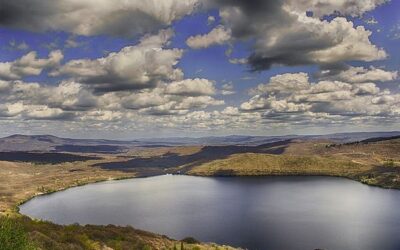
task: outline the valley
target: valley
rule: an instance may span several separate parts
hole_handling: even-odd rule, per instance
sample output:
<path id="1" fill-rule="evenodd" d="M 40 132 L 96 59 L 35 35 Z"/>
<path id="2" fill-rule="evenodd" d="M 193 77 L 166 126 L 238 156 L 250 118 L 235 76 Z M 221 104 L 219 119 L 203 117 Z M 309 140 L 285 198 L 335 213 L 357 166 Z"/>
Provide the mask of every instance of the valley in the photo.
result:
<path id="1" fill-rule="evenodd" d="M 396 136 L 376 137 L 352 141 L 327 138 L 274 138 L 266 143 L 258 144 L 249 144 L 221 143 L 210 145 L 160 145 L 159 143 L 149 146 L 147 142 L 142 145 L 125 143 L 123 151 L 99 153 L 94 145 L 95 152 L 86 152 L 55 151 L 52 144 L 48 149 L 39 145 L 40 150 L 1 152 L 0 171 L 0 211 L 5 215 L 9 215 L 28 232 L 28 237 L 44 249 L 64 249 L 67 242 L 78 249 L 85 249 L 83 241 L 98 246 L 92 249 L 104 249 L 100 247 L 121 245 L 123 249 L 138 249 L 126 246 L 148 246 L 155 249 L 173 249 L 174 245 L 178 246 L 180 242 L 161 236 L 129 228 L 113 226 L 61 226 L 50 223 L 32 220 L 18 213 L 18 205 L 35 196 L 58 191 L 71 187 L 102 181 L 169 174 L 179 174 L 199 176 L 268 176 L 272 175 L 289 176 L 295 175 L 308 176 L 334 176 L 347 178 L 371 185 L 387 188 L 400 189 L 400 137 Z M 187 243 L 186 249 L 213 249 L 218 247 L 200 243 L 192 244 Z M 27 145 L 32 139 L 28 136 L 22 144 Z M 77 238 L 77 232 L 83 233 L 84 239 Z M 74 147 L 88 146 L 79 144 Z M 60 144 L 58 148 L 67 148 Z M 74 232 L 67 236 L 65 232 Z M 51 145 L 51 140 L 44 142 Z M 103 236 L 99 237 L 99 229 Z"/>

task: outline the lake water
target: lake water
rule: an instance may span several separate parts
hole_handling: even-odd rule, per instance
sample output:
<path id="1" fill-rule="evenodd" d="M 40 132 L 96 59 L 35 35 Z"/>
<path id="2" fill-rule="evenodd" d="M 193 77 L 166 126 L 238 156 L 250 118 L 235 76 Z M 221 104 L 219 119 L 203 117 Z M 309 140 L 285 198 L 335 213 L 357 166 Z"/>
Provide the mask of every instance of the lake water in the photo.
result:
<path id="1" fill-rule="evenodd" d="M 200 241 L 213 242 L 251 249 L 314 249 L 319 248 L 332 250 L 337 249 L 383 250 L 388 249 L 400 249 L 400 191 L 390 190 L 367 186 L 351 180 L 329 177 L 254 177 L 214 178 L 167 175 L 163 176 L 117 181 L 111 181 L 83 186 L 52 194 L 35 198 L 20 207 L 23 214 L 61 224 L 102 224 L 131 225 L 136 228 L 167 235 L 176 239 L 192 236 Z"/>

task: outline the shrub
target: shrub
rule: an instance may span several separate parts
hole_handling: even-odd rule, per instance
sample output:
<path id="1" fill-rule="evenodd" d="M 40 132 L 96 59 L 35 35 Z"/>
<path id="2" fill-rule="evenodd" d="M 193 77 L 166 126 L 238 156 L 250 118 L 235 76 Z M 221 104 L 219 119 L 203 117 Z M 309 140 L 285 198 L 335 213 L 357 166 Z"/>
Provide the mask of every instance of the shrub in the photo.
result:
<path id="1" fill-rule="evenodd" d="M 395 164 L 393 160 L 391 159 L 387 160 L 385 163 L 384 161 L 384 166 L 387 167 L 395 167 Z"/>
<path id="2" fill-rule="evenodd" d="M 22 227 L 14 220 L 8 217 L 0 217 L 0 250 L 32 250 L 36 249 L 29 241 L 28 237 L 26 233 Z"/>
<path id="3" fill-rule="evenodd" d="M 183 242 L 190 244 L 196 244 L 200 243 L 199 241 L 192 237 L 188 237 L 183 239 L 182 238 L 182 242 Z"/>

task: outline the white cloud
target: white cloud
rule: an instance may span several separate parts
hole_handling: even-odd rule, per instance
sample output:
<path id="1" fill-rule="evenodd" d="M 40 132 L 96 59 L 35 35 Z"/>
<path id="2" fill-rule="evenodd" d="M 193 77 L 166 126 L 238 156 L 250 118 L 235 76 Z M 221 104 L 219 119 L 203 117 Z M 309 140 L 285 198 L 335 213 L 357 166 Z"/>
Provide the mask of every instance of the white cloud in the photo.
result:
<path id="1" fill-rule="evenodd" d="M 364 21 L 366 22 L 366 23 L 370 25 L 374 25 L 378 24 L 378 21 L 373 17 L 370 18 Z"/>
<path id="2" fill-rule="evenodd" d="M 318 63 L 333 63 L 352 60 L 367 61 L 381 60 L 387 57 L 386 52 L 382 49 L 378 48 L 369 41 L 369 36 L 373 33 L 367 30 L 362 26 L 354 27 L 352 22 L 347 21 L 345 18 L 336 18 L 330 22 L 322 22 L 324 27 L 320 27 L 323 32 L 329 33 L 331 35 L 336 33 L 336 37 L 332 39 L 336 44 L 334 46 L 324 49 L 312 51 L 310 54 L 312 60 Z"/>
<path id="3" fill-rule="evenodd" d="M 86 84 L 82 84 L 69 80 L 62 81 L 59 85 L 53 86 L 48 86 L 35 83 L 27 83 L 20 81 L 0 81 L 0 117 L 19 117 L 25 119 L 63 119 L 67 120 L 86 119 L 93 121 L 98 118 L 103 121 L 113 118 L 117 120 L 133 114 L 150 115 L 183 115 L 195 109 L 203 109 L 209 106 L 223 105 L 224 101 L 216 99 L 210 96 L 216 94 L 216 89 L 211 81 L 204 79 L 187 79 L 183 81 L 162 84 L 156 88 L 131 91 L 110 92 L 99 94 L 95 94 L 88 88 Z M 121 115 L 112 116 L 113 111 Z"/>
<path id="4" fill-rule="evenodd" d="M 353 23 L 341 17 L 337 17 L 330 21 L 322 21 L 295 13 L 291 13 L 296 17 L 297 21 L 289 26 L 275 29 L 270 31 L 264 31 L 260 36 L 256 43 L 256 48 L 253 54 L 249 59 L 249 63 L 259 70 L 270 67 L 274 64 L 296 65 L 307 64 L 332 64 L 347 61 L 371 61 L 384 59 L 387 55 L 385 51 L 372 44 L 369 40 L 371 33 L 362 26 L 354 27 Z"/>
<path id="5" fill-rule="evenodd" d="M 213 16 L 208 16 L 207 21 L 207 25 L 210 25 L 214 23 L 215 21 L 215 17 Z"/>
<path id="6" fill-rule="evenodd" d="M 246 64 L 248 63 L 248 59 L 246 58 L 230 58 L 229 61 L 230 63 L 235 64 Z"/>
<path id="7" fill-rule="evenodd" d="M 116 97 L 118 101 L 119 98 L 124 108 L 131 109 L 137 109 L 137 110 L 145 108 L 160 106 L 165 104 L 170 101 L 166 98 L 168 97 L 163 94 L 163 92 L 158 89 L 154 89 L 156 90 L 149 91 L 145 91 L 138 93 L 133 93 L 129 95 L 127 95 L 123 97 Z"/>
<path id="8" fill-rule="evenodd" d="M 166 88 L 166 93 L 175 95 L 194 96 L 211 95 L 215 95 L 216 91 L 216 90 L 213 83 L 207 79 L 203 79 L 197 78 L 195 79 L 187 79 L 180 81 L 170 83 Z"/>
<path id="9" fill-rule="evenodd" d="M 205 48 L 209 47 L 213 45 L 219 45 L 223 44 L 227 42 L 231 39 L 231 33 L 229 29 L 224 28 L 221 24 L 213 29 L 208 33 L 204 35 L 200 35 L 192 36 L 187 39 L 186 43 L 190 48 L 195 49 Z"/>
<path id="10" fill-rule="evenodd" d="M 86 59 L 73 60 L 68 62 L 56 71 L 52 73 L 53 76 L 64 75 L 75 77 L 78 81 L 87 85 L 99 92 L 119 91 L 124 90 L 149 88 L 153 88 L 161 82 L 168 81 L 181 80 L 183 77 L 183 71 L 175 66 L 182 55 L 183 51 L 179 49 L 166 49 L 164 48 L 173 34 L 172 30 L 162 30 L 156 35 L 148 35 L 143 37 L 137 45 L 125 47 L 118 52 L 109 54 L 107 57 L 92 60 Z"/>
<path id="11" fill-rule="evenodd" d="M 61 109 L 59 108 L 51 108 L 45 105 L 29 105 L 25 107 L 25 112 L 24 116 L 27 118 L 34 119 L 62 119 L 69 115 Z"/>
<path id="12" fill-rule="evenodd" d="M 262 114 L 265 120 L 276 123 L 298 123 L 311 125 L 317 122 L 329 123 L 348 122 L 353 122 L 356 120 L 368 120 L 369 123 L 375 121 L 379 124 L 380 119 L 399 119 L 399 110 L 398 106 L 400 102 L 399 95 L 386 89 L 382 90 L 372 82 L 354 83 L 350 83 L 338 81 L 321 81 L 314 83 L 310 82 L 306 73 L 298 73 L 296 74 L 288 74 L 278 75 L 271 78 L 269 83 L 260 85 L 256 88 L 250 91 L 253 95 L 247 102 L 242 103 L 240 107 L 243 112 L 254 112 Z"/>
<path id="13" fill-rule="evenodd" d="M 250 90 L 250 93 L 254 95 L 268 93 L 290 93 L 294 91 L 298 91 L 303 90 L 309 88 L 309 78 L 307 73 L 299 72 L 301 73 L 288 73 L 271 77 L 269 83 L 265 84 L 261 84 L 254 88 Z"/>
<path id="14" fill-rule="evenodd" d="M 198 0 L 148 0 L 144 1 L 136 0 L 124 1 L 126 0 L 87 0 L 83 1 L 73 0 L 36 0 L 32 1 L 24 0 L 15 0 L 11 1 L 3 0 L 0 3 L 0 14 L 2 17 L 0 24 L 4 26 L 19 28 L 35 31 L 60 30 L 80 35 L 96 35 L 103 34 L 126 37 L 153 31 L 168 25 L 186 15 L 190 14 L 195 8 Z"/>
<path id="15" fill-rule="evenodd" d="M 0 79 L 11 80 L 21 79 L 26 76 L 40 75 L 43 69 L 47 69 L 52 68 L 58 66 L 63 58 L 63 54 L 60 50 L 57 50 L 50 52 L 50 53 L 47 59 L 37 58 L 37 53 L 34 51 L 30 52 L 18 59 L 14 61 L 10 62 L 0 62 Z"/>
<path id="16" fill-rule="evenodd" d="M 335 79 L 347 82 L 356 83 L 366 82 L 371 81 L 378 81 L 383 82 L 396 80 L 398 76 L 398 71 L 388 71 L 381 69 L 373 67 L 368 68 L 360 67 L 354 67 L 350 66 L 348 69 L 336 73 L 329 70 L 322 71 L 320 78 L 325 79 Z"/>
<path id="17" fill-rule="evenodd" d="M 13 117 L 18 116 L 23 119 L 44 119 L 49 120 L 58 119 L 62 119 L 66 118 L 69 114 L 61 109 L 59 108 L 51 108 L 45 105 L 26 105 L 20 101 L 15 103 L 10 103 L 0 104 L 0 112 L 1 116 L 9 117 Z"/>
<path id="18" fill-rule="evenodd" d="M 384 4 L 388 0 L 364 0 L 360 1 L 338 0 L 289 0 L 285 2 L 291 6 L 289 7 L 295 10 L 303 12 L 309 11 L 313 12 L 314 16 L 321 17 L 332 14 L 339 13 L 343 15 L 349 15 L 355 17 L 361 16 L 365 13 L 374 9 L 378 6 Z"/>
<path id="19" fill-rule="evenodd" d="M 183 52 L 181 49 L 166 48 L 173 33 L 171 30 L 161 30 L 158 34 L 144 36 L 137 45 L 125 47 L 120 52 L 112 53 L 103 58 L 72 60 L 61 66 L 58 64 L 63 55 L 53 51 L 49 56 L 49 59 L 37 59 L 35 53 L 30 53 L 12 63 L 20 68 L 20 72 L 31 72 L 28 74 L 38 74 L 44 68 L 57 67 L 51 72 L 52 76 L 68 76 L 57 85 L 47 85 L 35 82 L 31 83 L 18 80 L 0 80 L 0 118 L 15 119 L 36 120 L 40 119 L 51 120 L 65 120 L 99 122 L 121 122 L 136 116 L 142 117 L 162 115 L 181 116 L 197 110 L 213 106 L 223 105 L 224 101 L 214 98 L 217 92 L 213 81 L 204 78 L 184 79 L 182 70 L 176 66 Z"/>
<path id="20" fill-rule="evenodd" d="M 221 94 L 224 95 L 231 95 L 237 93 L 234 91 L 234 87 L 232 83 L 231 82 L 229 83 L 223 84 L 222 87 Z"/>
<path id="21" fill-rule="evenodd" d="M 369 39 L 371 33 L 362 26 L 355 27 L 353 23 L 342 17 L 334 16 L 338 13 L 345 15 L 360 16 L 364 13 L 373 9 L 384 2 L 383 0 L 354 1 L 314 0 L 304 0 L 296 1 L 292 0 L 262 1 L 251 2 L 243 0 L 228 2 L 221 0 L 215 0 L 206 2 L 210 8 L 216 7 L 220 9 L 221 25 L 218 29 L 229 31 L 231 39 L 227 37 L 223 42 L 248 41 L 254 41 L 251 55 L 247 60 L 253 70 L 265 70 L 274 65 L 288 65 L 321 64 L 319 65 L 338 63 L 346 61 L 369 61 L 385 59 L 387 55 L 384 50 L 371 43 Z M 197 36 L 198 44 L 194 43 L 193 47 L 200 48 L 209 46 L 214 39 L 210 39 L 208 35 L 202 36 Z M 333 14 L 331 19 L 325 20 L 320 17 Z M 313 11 L 313 16 L 307 15 L 307 11 Z"/>

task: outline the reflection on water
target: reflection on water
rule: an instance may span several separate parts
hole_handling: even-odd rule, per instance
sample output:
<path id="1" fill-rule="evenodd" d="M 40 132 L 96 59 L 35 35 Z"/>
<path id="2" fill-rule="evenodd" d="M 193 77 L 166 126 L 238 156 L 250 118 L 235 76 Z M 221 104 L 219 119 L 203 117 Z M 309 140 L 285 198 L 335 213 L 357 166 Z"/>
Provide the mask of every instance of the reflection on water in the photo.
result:
<path id="1" fill-rule="evenodd" d="M 164 234 L 177 239 L 192 236 L 202 241 L 214 242 L 253 249 L 313 249 L 320 248 L 332 250 L 337 249 L 400 249 L 400 191 L 383 189 L 367 186 L 350 180 L 328 177 L 257 177 L 235 178 L 208 178 L 184 176 L 161 176 L 156 177 L 99 183 L 75 188 L 45 196 L 38 197 L 21 206 L 21 213 L 37 218 L 45 219 L 61 224 L 69 224 L 77 222 L 81 224 L 104 224 L 131 225 L 137 228 Z"/>

